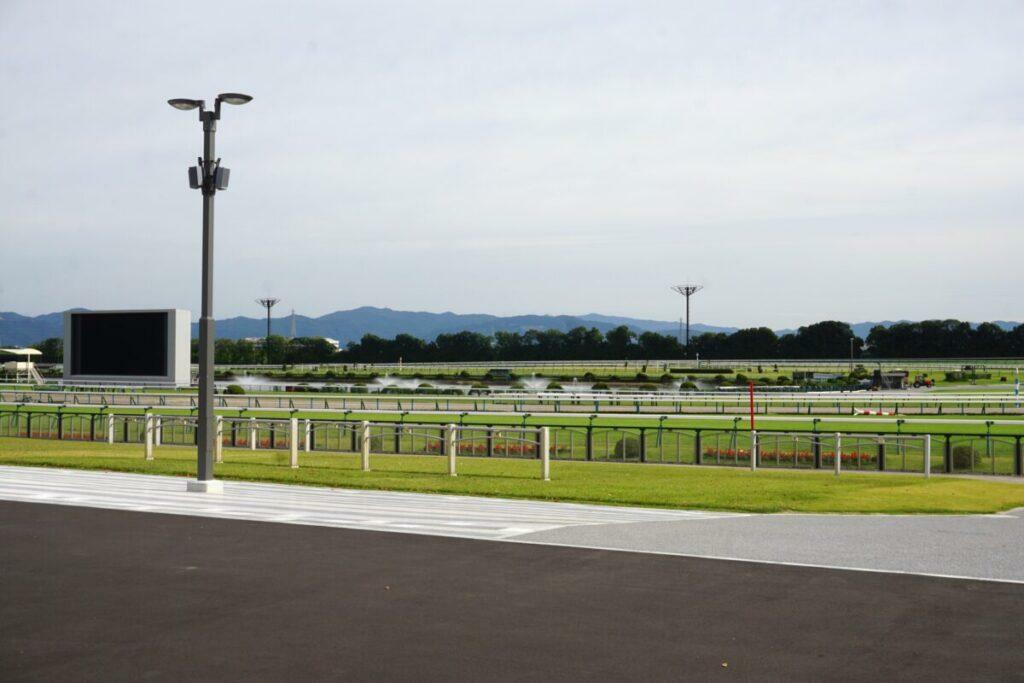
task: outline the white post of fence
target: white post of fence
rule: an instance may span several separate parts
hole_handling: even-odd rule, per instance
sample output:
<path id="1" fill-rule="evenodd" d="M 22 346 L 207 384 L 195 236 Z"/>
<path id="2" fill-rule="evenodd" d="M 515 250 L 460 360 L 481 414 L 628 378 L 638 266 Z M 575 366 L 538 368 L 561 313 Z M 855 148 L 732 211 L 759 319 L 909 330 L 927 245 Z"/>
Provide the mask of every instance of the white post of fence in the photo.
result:
<path id="1" fill-rule="evenodd" d="M 542 479 L 545 481 L 550 481 L 550 427 L 541 427 L 541 437 L 540 444 L 541 448 L 542 470 Z"/>
<path id="2" fill-rule="evenodd" d="M 757 430 L 751 430 L 750 467 L 751 471 L 756 471 L 757 467 L 758 453 L 759 444 Z"/>
<path id="3" fill-rule="evenodd" d="M 109 444 L 114 444 L 114 433 L 115 429 L 114 424 L 114 414 L 112 413 L 108 415 L 107 428 L 107 440 Z"/>
<path id="4" fill-rule="evenodd" d="M 147 411 L 144 416 L 144 444 L 145 460 L 153 460 L 153 442 L 154 420 L 153 415 Z"/>
<path id="5" fill-rule="evenodd" d="M 456 463 L 457 439 L 457 428 L 455 424 L 450 424 L 446 427 L 445 434 L 445 445 L 448 458 L 448 474 L 453 477 L 457 476 Z"/>
<path id="6" fill-rule="evenodd" d="M 839 477 L 841 470 L 841 434 L 836 432 L 835 437 L 834 462 L 834 474 Z"/>
<path id="7" fill-rule="evenodd" d="M 360 437 L 361 459 L 361 467 L 362 471 L 370 471 L 370 458 L 371 436 L 371 429 L 369 421 L 363 421 L 361 426 Z"/>
<path id="8" fill-rule="evenodd" d="M 256 450 L 257 446 L 258 431 L 255 417 L 251 417 L 249 422 L 250 422 L 249 428 L 250 434 L 249 439 L 250 449 L 254 451 Z"/>
<path id="9" fill-rule="evenodd" d="M 293 417 L 289 420 L 290 439 L 289 437 L 290 455 L 290 464 L 292 468 L 298 468 L 298 439 L 299 435 L 298 426 L 298 419 Z"/>
<path id="10" fill-rule="evenodd" d="M 930 478 L 931 468 L 930 464 L 931 448 L 931 435 L 927 433 L 924 437 L 924 473 L 926 478 Z"/>
<path id="11" fill-rule="evenodd" d="M 306 418 L 304 426 L 304 452 L 310 452 L 311 448 L 311 433 L 312 425 L 310 420 Z"/>
<path id="12" fill-rule="evenodd" d="M 162 417 L 156 415 L 155 419 L 154 434 L 154 445 L 158 447 L 162 445 Z"/>
<path id="13" fill-rule="evenodd" d="M 223 463 L 223 416 L 216 416 L 215 439 L 215 463 Z"/>

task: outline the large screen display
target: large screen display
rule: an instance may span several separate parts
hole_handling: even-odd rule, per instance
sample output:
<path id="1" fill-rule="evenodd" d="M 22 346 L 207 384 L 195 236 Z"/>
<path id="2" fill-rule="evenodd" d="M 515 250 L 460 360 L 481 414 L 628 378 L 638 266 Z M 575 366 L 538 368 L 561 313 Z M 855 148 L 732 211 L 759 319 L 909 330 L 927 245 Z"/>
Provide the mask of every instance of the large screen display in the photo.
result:
<path id="1" fill-rule="evenodd" d="M 71 318 L 72 332 L 71 375 L 141 376 L 163 376 L 168 374 L 168 312 L 115 312 L 111 313 L 72 313 Z"/>

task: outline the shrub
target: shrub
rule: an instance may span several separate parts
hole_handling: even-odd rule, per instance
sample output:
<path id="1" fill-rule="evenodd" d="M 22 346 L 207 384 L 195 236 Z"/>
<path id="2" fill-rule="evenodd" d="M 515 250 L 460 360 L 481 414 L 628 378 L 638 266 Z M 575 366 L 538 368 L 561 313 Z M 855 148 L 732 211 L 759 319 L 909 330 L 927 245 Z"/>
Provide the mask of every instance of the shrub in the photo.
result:
<path id="1" fill-rule="evenodd" d="M 718 385 L 726 383 L 726 376 L 719 374 L 714 376 L 711 380 L 712 383 Z"/>
<path id="2" fill-rule="evenodd" d="M 616 444 L 613 452 L 615 459 L 631 461 L 630 460 L 640 460 L 640 442 L 638 438 L 626 436 L 620 439 Z"/>
<path id="3" fill-rule="evenodd" d="M 968 370 L 966 371 L 951 371 L 945 373 L 946 381 L 960 381 L 980 379 L 987 380 L 992 378 L 992 372 L 976 372 L 972 370 Z"/>
<path id="4" fill-rule="evenodd" d="M 594 390 L 609 390 L 609 385 L 604 382 L 596 382 L 590 387 Z"/>
<path id="5" fill-rule="evenodd" d="M 680 390 L 695 390 L 698 388 L 696 384 L 690 381 L 685 381 L 680 386 Z"/>
<path id="6" fill-rule="evenodd" d="M 557 382 L 549 383 L 546 389 L 550 391 L 558 391 L 563 390 L 563 386 Z"/>
<path id="7" fill-rule="evenodd" d="M 243 387 L 237 384 L 232 384 L 227 386 L 225 390 L 225 394 L 236 395 L 242 395 L 246 393 Z"/>
<path id="8" fill-rule="evenodd" d="M 960 445 L 952 447 L 952 463 L 954 471 L 968 471 L 972 469 L 973 461 L 973 448 L 968 445 Z"/>
<path id="9" fill-rule="evenodd" d="M 791 383 L 791 379 L 783 375 L 781 375 L 776 378 L 776 385 L 787 385 Z"/>
<path id="10" fill-rule="evenodd" d="M 747 384 L 749 380 L 746 374 L 738 373 L 735 379 L 735 384 L 739 385 L 743 385 Z"/>
<path id="11" fill-rule="evenodd" d="M 658 388 L 658 386 L 650 383 L 640 384 L 639 389 L 643 391 L 656 391 Z"/>
<path id="12" fill-rule="evenodd" d="M 515 381 L 510 386 L 510 388 L 515 389 L 525 389 L 525 385 L 521 382 Z"/>
<path id="13" fill-rule="evenodd" d="M 434 388 L 434 385 L 429 383 L 423 382 L 418 385 L 418 388 L 423 389 L 427 389 Z"/>
<path id="14" fill-rule="evenodd" d="M 593 372 L 587 371 L 582 377 L 583 381 L 591 382 L 595 381 L 596 377 Z"/>
<path id="15" fill-rule="evenodd" d="M 471 388 L 478 389 L 485 389 L 490 388 L 488 387 L 490 386 L 485 383 L 481 382 L 474 382 L 471 386 Z"/>
<path id="16" fill-rule="evenodd" d="M 650 379 L 646 373 L 642 372 L 636 374 L 635 380 L 641 382 L 646 382 Z"/>
<path id="17" fill-rule="evenodd" d="M 674 379 L 672 375 L 668 373 L 663 373 L 660 378 L 660 382 L 663 384 L 670 384 L 674 382 Z"/>

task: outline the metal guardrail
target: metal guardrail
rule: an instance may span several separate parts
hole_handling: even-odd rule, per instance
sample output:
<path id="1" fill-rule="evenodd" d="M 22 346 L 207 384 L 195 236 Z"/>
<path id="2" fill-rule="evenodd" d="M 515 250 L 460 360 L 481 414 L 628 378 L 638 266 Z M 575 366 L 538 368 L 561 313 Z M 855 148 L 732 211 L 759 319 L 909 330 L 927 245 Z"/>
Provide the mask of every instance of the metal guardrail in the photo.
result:
<path id="1" fill-rule="evenodd" d="M 749 397 L 741 392 L 698 392 L 666 393 L 636 392 L 607 393 L 589 392 L 542 392 L 505 392 L 499 395 L 359 394 L 295 394 L 276 392 L 272 394 L 215 395 L 215 407 L 243 409 L 369 410 L 407 412 L 421 411 L 602 413 L 633 414 L 744 414 L 749 411 Z M 755 394 L 755 408 L 760 414 L 825 415 L 855 415 L 859 412 L 871 411 L 896 415 L 972 415 L 991 416 L 1024 414 L 1021 399 L 1012 395 L 942 394 L 926 395 L 857 392 L 853 393 Z M 98 392 L 0 389 L 0 404 L 41 404 L 63 406 L 196 407 L 197 395 L 188 393 Z"/>
<path id="2" fill-rule="evenodd" d="M 968 434 L 928 435 L 764 431 L 752 432 L 737 425 L 707 428 L 599 426 L 556 424 L 540 427 L 492 425 L 444 425 L 409 422 L 374 422 L 337 419 L 291 419 L 219 416 L 217 460 L 223 460 L 223 447 L 260 452 L 290 452 L 290 466 L 299 467 L 299 453 L 361 453 L 364 468 L 369 467 L 370 454 L 448 456 L 451 474 L 455 456 L 506 457 L 576 461 L 736 466 L 770 469 L 835 469 L 866 471 L 1024 476 L 1024 437 Z M 0 437 L 93 441 L 144 444 L 146 458 L 153 458 L 153 446 L 168 445 L 193 446 L 197 442 L 195 417 L 152 412 L 144 414 L 92 414 L 4 409 L 0 411 Z"/>

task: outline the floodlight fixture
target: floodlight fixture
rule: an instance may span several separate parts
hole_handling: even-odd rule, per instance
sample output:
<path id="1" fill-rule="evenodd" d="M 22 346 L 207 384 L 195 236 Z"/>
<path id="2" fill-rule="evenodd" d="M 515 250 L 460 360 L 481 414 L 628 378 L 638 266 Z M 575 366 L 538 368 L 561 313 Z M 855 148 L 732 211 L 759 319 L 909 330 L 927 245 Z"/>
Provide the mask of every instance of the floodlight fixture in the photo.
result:
<path id="1" fill-rule="evenodd" d="M 264 298 L 256 299 L 256 302 L 266 309 L 267 313 L 267 324 L 265 341 L 264 346 L 264 355 L 266 364 L 270 365 L 270 350 L 271 324 L 271 310 L 280 300 L 276 298 Z"/>
<path id="2" fill-rule="evenodd" d="M 217 100 L 225 102 L 234 105 L 242 105 L 248 103 L 253 99 L 252 96 L 240 93 L 222 93 L 217 96 Z"/>
<path id="3" fill-rule="evenodd" d="M 204 107 L 204 101 L 200 100 L 181 98 L 176 98 L 168 100 L 168 104 L 177 109 L 185 111 Z"/>
<path id="4" fill-rule="evenodd" d="M 246 104 L 253 97 L 238 93 L 223 93 L 217 96 L 213 111 L 205 109 L 205 100 L 176 98 L 166 101 L 174 108 L 184 111 L 198 109 L 203 131 L 203 153 L 196 166 L 189 168 L 189 187 L 202 191 L 203 211 L 201 310 L 199 325 L 199 365 L 197 435 L 197 481 L 188 485 L 189 490 L 211 491 L 218 488 L 213 476 L 214 454 L 217 437 L 213 402 L 215 387 L 214 367 L 213 260 L 214 199 L 216 192 L 227 188 L 231 171 L 222 166 L 215 152 L 215 138 L 221 103 Z"/>
<path id="5" fill-rule="evenodd" d="M 690 339 L 690 297 L 696 293 L 703 289 L 703 285 L 693 284 L 689 284 L 675 285 L 670 288 L 681 295 L 685 298 L 685 352 L 688 358 L 689 353 Z"/>

